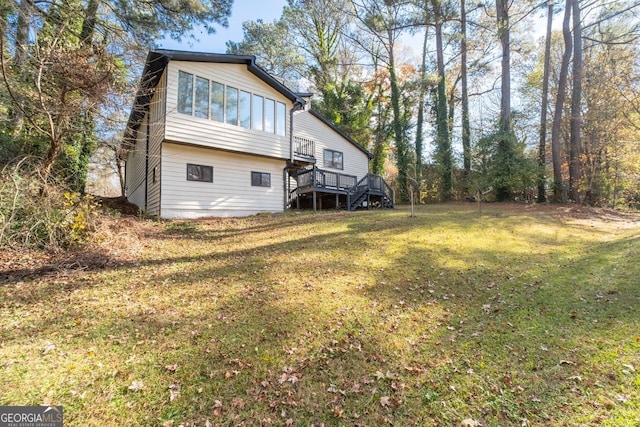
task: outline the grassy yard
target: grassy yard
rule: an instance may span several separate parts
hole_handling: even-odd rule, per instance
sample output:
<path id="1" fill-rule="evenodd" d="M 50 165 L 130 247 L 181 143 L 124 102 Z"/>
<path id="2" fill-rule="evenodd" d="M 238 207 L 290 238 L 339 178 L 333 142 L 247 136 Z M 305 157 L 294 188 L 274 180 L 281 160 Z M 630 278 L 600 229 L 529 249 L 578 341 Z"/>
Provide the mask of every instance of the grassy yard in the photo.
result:
<path id="1" fill-rule="evenodd" d="M 144 222 L 121 218 L 129 239 L 97 246 L 95 252 L 50 268 L 2 266 L 0 290 L 0 405 L 63 404 L 66 426 L 350 425 L 456 426 L 468 418 L 483 426 L 640 426 L 640 217 L 579 208 L 496 205 L 453 204 L 420 207 L 412 220 L 406 207 L 390 211 L 298 213 L 188 222 Z"/>

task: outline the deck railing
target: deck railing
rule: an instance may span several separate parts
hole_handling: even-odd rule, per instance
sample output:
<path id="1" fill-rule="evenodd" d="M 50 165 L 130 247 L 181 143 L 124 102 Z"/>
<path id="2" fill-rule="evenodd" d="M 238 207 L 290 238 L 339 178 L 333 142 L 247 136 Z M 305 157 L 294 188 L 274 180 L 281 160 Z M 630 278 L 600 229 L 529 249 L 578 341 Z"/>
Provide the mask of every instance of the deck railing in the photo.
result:
<path id="1" fill-rule="evenodd" d="M 294 153 L 298 155 L 304 156 L 306 157 L 315 158 L 315 141 L 313 140 L 297 136 L 294 136 Z"/>
<path id="2" fill-rule="evenodd" d="M 357 180 L 356 176 L 334 172 L 313 167 L 315 168 L 299 171 L 297 179 L 298 188 L 314 187 L 320 189 L 348 190 L 356 184 Z"/>
<path id="3" fill-rule="evenodd" d="M 389 200 L 393 200 L 393 190 L 381 176 L 376 175 L 372 174 L 368 174 L 369 187 L 371 190 L 380 192 L 385 194 L 389 199 Z"/>

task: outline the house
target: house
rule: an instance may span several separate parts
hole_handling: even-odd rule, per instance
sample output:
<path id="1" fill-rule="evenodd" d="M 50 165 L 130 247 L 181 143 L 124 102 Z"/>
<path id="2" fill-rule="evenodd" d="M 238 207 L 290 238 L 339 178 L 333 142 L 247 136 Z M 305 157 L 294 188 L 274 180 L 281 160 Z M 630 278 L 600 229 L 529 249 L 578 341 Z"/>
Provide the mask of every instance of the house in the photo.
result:
<path id="1" fill-rule="evenodd" d="M 192 218 L 214 216 L 242 216 L 265 212 L 278 212 L 290 208 L 310 207 L 315 208 L 343 207 L 351 210 L 374 205 L 393 207 L 393 191 L 382 178 L 368 173 L 368 163 L 372 155 L 310 108 L 310 94 L 295 93 L 255 64 L 255 57 L 248 56 L 163 50 L 153 50 L 148 55 L 140 85 L 125 133 L 126 173 L 126 197 L 149 215 L 167 218 Z"/>

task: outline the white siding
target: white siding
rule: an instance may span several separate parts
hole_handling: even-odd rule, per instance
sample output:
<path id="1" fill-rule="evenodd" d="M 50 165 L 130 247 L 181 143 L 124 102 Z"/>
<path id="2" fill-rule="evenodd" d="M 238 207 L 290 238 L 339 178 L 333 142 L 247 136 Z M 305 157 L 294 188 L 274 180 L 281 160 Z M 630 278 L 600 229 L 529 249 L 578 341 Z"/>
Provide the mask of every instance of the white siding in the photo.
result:
<path id="1" fill-rule="evenodd" d="M 211 149 L 173 144 L 164 142 L 162 150 L 162 186 L 161 216 L 165 218 L 192 218 L 214 216 L 243 216 L 265 212 L 277 212 L 283 210 L 283 175 L 284 161 Z M 213 183 L 190 181 L 186 179 L 186 163 L 213 166 Z M 271 187 L 251 186 L 251 171 L 271 173 Z"/>
<path id="2" fill-rule="evenodd" d="M 146 145 L 146 139 L 147 119 L 146 115 L 138 131 L 135 140 L 135 146 L 129 150 L 126 163 L 126 174 L 125 193 L 128 201 L 136 205 L 141 209 L 145 210 L 145 183 Z"/>
<path id="3" fill-rule="evenodd" d="M 204 63 L 178 61 L 171 61 L 166 70 L 168 78 L 166 113 L 166 140 L 227 150 L 285 159 L 289 157 L 288 116 L 292 103 L 286 98 L 249 71 L 245 64 Z M 287 129 L 286 136 L 280 136 L 262 131 L 246 129 L 237 126 L 183 114 L 177 112 L 177 100 L 178 74 L 179 70 L 280 102 L 285 104 L 287 113 L 286 122 Z"/>
<path id="4" fill-rule="evenodd" d="M 161 169 L 160 163 L 162 142 L 164 138 L 164 122 L 165 80 L 166 72 L 159 82 L 154 95 L 149 106 L 149 115 L 150 119 L 149 128 L 149 152 L 147 184 L 147 214 L 156 216 L 160 214 L 160 200 L 161 196 L 160 191 Z"/>
<path id="5" fill-rule="evenodd" d="M 310 139 L 315 141 L 315 150 L 316 166 L 320 168 L 334 171 L 345 174 L 354 175 L 359 179 L 368 173 L 368 158 L 366 154 L 337 133 L 330 127 L 307 111 L 299 111 L 294 114 L 294 135 L 297 136 Z M 343 153 L 343 170 L 335 169 L 324 165 L 324 160 L 323 153 L 325 149 L 335 150 Z"/>

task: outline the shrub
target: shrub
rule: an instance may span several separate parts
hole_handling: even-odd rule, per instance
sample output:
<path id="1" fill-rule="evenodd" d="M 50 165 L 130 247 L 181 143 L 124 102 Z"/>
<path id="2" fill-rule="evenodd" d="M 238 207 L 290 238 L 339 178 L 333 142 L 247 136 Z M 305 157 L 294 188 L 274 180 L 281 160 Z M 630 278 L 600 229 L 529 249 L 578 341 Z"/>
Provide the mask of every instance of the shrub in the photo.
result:
<path id="1" fill-rule="evenodd" d="M 33 247 L 51 249 L 67 249 L 80 246 L 86 243 L 94 227 L 97 204 L 91 196 L 82 196 L 76 193 L 64 191 L 64 187 L 45 184 L 37 173 L 28 167 L 28 161 L 24 159 L 4 168 L 0 174 L 0 247 L 12 246 Z"/>

